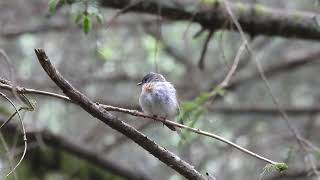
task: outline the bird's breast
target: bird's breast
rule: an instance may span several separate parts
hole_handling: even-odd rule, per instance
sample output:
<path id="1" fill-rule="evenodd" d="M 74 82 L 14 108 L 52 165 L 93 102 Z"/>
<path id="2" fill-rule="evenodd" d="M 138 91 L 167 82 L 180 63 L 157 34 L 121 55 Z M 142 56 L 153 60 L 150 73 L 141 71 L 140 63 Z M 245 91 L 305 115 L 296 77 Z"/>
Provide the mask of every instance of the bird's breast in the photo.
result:
<path id="1" fill-rule="evenodd" d="M 153 85 L 150 83 L 145 83 L 142 88 L 145 94 L 146 93 L 152 93 L 154 88 L 153 89 Z"/>

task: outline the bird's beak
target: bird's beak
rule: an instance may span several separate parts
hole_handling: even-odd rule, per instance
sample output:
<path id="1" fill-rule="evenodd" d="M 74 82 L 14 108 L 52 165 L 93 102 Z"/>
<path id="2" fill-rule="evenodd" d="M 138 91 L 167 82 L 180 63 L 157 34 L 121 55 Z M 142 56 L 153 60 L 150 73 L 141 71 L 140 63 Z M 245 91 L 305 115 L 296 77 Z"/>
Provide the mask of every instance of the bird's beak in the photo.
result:
<path id="1" fill-rule="evenodd" d="M 138 86 L 142 85 L 142 82 L 140 82 L 136 85 Z"/>

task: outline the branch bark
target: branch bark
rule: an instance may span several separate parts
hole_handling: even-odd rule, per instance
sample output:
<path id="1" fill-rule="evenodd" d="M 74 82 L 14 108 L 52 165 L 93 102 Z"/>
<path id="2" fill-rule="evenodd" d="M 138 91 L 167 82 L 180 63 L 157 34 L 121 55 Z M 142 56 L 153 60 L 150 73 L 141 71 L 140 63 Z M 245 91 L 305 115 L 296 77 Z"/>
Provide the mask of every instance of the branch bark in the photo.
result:
<path id="1" fill-rule="evenodd" d="M 35 52 L 41 65 L 46 72 L 53 81 L 62 89 L 63 93 L 67 95 L 73 102 L 77 104 L 90 114 L 112 128 L 118 131 L 132 140 L 150 153 L 164 163 L 188 179 L 197 180 L 205 180 L 206 178 L 196 170 L 189 164 L 171 152 L 160 146 L 143 134 L 128 124 L 122 121 L 105 110 L 103 107 L 96 104 L 88 98 L 73 87 L 70 83 L 66 81 L 63 77 L 53 66 L 43 50 L 41 49 L 36 49 Z"/>
<path id="2" fill-rule="evenodd" d="M 236 115 L 252 115 L 256 114 L 271 115 L 278 115 L 279 113 L 278 109 L 274 107 L 264 106 L 240 106 L 242 107 L 234 106 L 207 106 L 208 110 L 211 112 L 221 113 L 225 114 Z M 57 98 L 63 100 L 67 102 L 72 102 L 68 97 L 58 94 L 50 92 L 33 89 L 17 86 L 16 86 L 18 94 L 19 93 L 25 94 L 29 94 L 44 95 L 42 96 Z M 287 106 L 289 107 L 284 107 L 284 109 L 287 113 L 291 114 L 300 115 L 305 115 L 316 114 L 320 113 L 320 108 L 315 106 L 309 107 L 293 107 Z M 5 90 L 12 91 L 12 85 L 2 84 L 1 81 L 5 81 L 6 80 L 0 78 L 0 88 Z M 135 107 L 135 105 L 129 105 L 127 106 L 134 107 L 132 111 L 137 111 L 138 107 Z M 118 108 L 117 105 L 116 107 L 110 108 L 109 107 L 109 111 L 112 111 L 113 108 Z M 105 106 L 108 108 L 105 104 L 101 106 Z"/>
<path id="3" fill-rule="evenodd" d="M 283 9 L 268 8 L 261 5 L 250 5 L 242 3 L 230 4 L 230 8 L 237 18 L 239 23 L 243 29 L 243 31 L 251 35 L 262 35 L 277 36 L 315 40 L 320 40 L 320 29 L 316 19 L 319 14 L 297 11 L 290 11 Z M 122 9 L 126 8 L 126 12 L 134 12 L 158 15 L 171 20 L 189 21 L 197 23 L 207 29 L 223 29 L 234 30 L 231 23 L 227 27 L 224 22 L 233 22 L 229 16 L 224 5 L 220 0 L 214 1 L 210 7 L 201 8 L 197 13 L 180 8 L 166 5 L 160 3 L 161 1 L 142 1 L 133 5 L 131 0 L 100 0 L 100 6 L 108 8 Z M 159 9 L 161 9 L 162 14 L 158 14 Z"/>
<path id="4" fill-rule="evenodd" d="M 11 39 L 16 38 L 24 34 L 35 34 L 51 32 L 63 32 L 61 33 L 68 31 L 79 31 L 78 27 L 73 25 L 68 22 L 67 23 L 63 22 L 65 23 L 58 23 L 44 24 L 36 26 L 24 27 L 26 26 L 20 27 L 10 28 L 6 29 L 6 28 L 0 32 L 0 36 L 7 39 Z M 114 28 L 121 27 L 133 27 L 140 26 L 141 24 L 145 26 L 151 26 L 155 24 L 156 24 L 156 22 L 155 18 L 141 18 L 143 19 L 135 20 L 120 20 L 112 23 L 112 27 L 116 27 Z M 106 26 L 100 24 L 94 23 L 93 26 L 99 28 L 105 27 Z M 162 22 L 166 24 L 166 21 Z"/>
<path id="5" fill-rule="evenodd" d="M 277 108 L 269 106 L 219 106 L 212 106 L 208 107 L 208 111 L 219 113 L 231 115 L 246 115 L 244 116 L 261 114 L 264 115 L 280 115 L 279 111 Z M 308 107 L 292 107 L 288 106 L 290 107 L 284 107 L 285 112 L 289 114 L 296 115 L 309 115 L 316 114 L 320 113 L 320 108 L 316 106 Z"/>
<path id="6" fill-rule="evenodd" d="M 320 55 L 320 51 L 316 49 L 316 51 L 305 53 L 302 51 L 296 54 L 296 53 L 293 54 L 288 57 L 286 57 L 280 61 L 281 63 L 274 65 L 273 65 L 264 71 L 264 73 L 268 78 L 273 77 L 282 73 L 292 71 L 309 63 L 313 63 L 319 60 Z M 231 90 L 233 90 L 248 83 L 252 82 L 255 80 L 259 79 L 259 72 L 255 71 L 247 75 L 241 76 L 242 75 L 237 76 L 230 80 L 230 82 L 226 88 L 226 89 Z M 208 91 L 212 91 L 212 87 L 213 87 L 218 83 L 221 78 L 217 78 L 212 81 L 208 87 Z"/>
<path id="7" fill-rule="evenodd" d="M 94 152 L 86 149 L 82 146 L 67 140 L 66 138 L 53 134 L 48 131 L 43 130 L 39 132 L 27 132 L 28 139 L 32 142 L 36 140 L 36 135 L 41 135 L 42 139 L 46 145 L 48 145 L 53 148 L 60 149 L 65 151 L 82 159 L 86 160 L 91 163 L 98 166 L 103 169 L 126 179 L 139 180 L 145 180 L 152 179 L 144 174 L 144 173 L 132 170 L 117 164 L 109 160 L 103 158 Z M 15 125 L 9 122 L 4 128 L 9 131 L 8 133 L 16 132 L 22 135 L 22 131 Z M 0 123 L 5 122 L 1 118 Z"/>
<path id="8" fill-rule="evenodd" d="M 168 120 L 164 120 L 161 118 L 156 117 L 148 115 L 145 114 L 136 110 L 127 109 L 119 107 L 111 106 L 109 105 L 99 104 L 99 107 L 101 107 L 108 111 L 112 111 L 121 112 L 135 116 L 151 119 L 157 121 L 159 121 L 163 123 L 166 123 L 179 128 L 183 128 L 198 134 L 212 138 L 220 141 L 230 145 L 231 146 L 238 149 L 239 150 L 256 158 L 264 161 L 271 164 L 275 165 L 280 164 L 276 162 L 259 155 L 230 141 L 226 139 L 221 136 L 211 133 L 195 128 L 194 128 L 181 124 Z M 77 102 L 72 100 L 65 96 L 61 97 L 63 95 L 60 95 L 48 92 L 41 92 L 41 90 L 39 94 L 46 95 L 62 99 L 77 104 Z M 236 68 L 231 68 L 231 69 L 228 74 L 224 81 L 219 85 L 221 88 L 225 87 L 228 83 L 228 81 L 233 73 L 235 69 Z M 25 92 L 30 92 L 37 93 L 37 90 L 26 89 L 24 88 L 16 87 L 17 91 L 22 93 Z M 4 80 L 4 85 L 0 84 L 0 88 L 1 87 L 8 89 L 10 88 L 5 85 L 10 84 L 11 83 L 9 83 Z M 235 65 L 239 59 L 239 58 L 240 57 L 236 58 L 235 62 L 236 63 L 232 66 L 235 67 Z M 212 96 L 216 96 L 215 92 Z M 0 82 L 3 81 L 0 77 Z M 98 103 L 95 104 L 98 105 Z"/>

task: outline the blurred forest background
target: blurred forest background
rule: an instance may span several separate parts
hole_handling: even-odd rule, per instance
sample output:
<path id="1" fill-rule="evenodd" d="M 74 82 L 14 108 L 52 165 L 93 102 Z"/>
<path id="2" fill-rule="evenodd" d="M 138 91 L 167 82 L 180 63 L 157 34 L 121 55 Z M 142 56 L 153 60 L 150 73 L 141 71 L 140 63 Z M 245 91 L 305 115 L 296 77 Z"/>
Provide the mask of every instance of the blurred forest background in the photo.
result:
<path id="1" fill-rule="evenodd" d="M 154 121 L 117 112 L 111 112 L 138 129 L 159 144 L 189 163 L 202 174 L 209 173 L 219 180 L 259 179 L 262 172 L 264 180 L 319 179 L 320 157 L 320 115 L 320 66 L 319 61 L 320 57 L 319 30 L 305 36 L 296 31 L 296 35 L 289 35 L 281 31 L 268 34 L 266 30 L 256 28 L 256 33 L 247 33 L 251 27 L 244 27 L 245 35 L 251 46 L 252 54 L 245 49 L 235 73 L 231 78 L 228 87 L 221 89 L 214 89 L 225 77 L 233 63 L 239 48 L 244 40 L 235 26 L 227 28 L 232 22 L 225 22 L 225 27 L 216 28 L 210 39 L 208 30 L 200 33 L 202 26 L 191 18 L 184 21 L 162 17 L 175 16 L 165 15 L 166 11 L 149 10 L 149 14 L 130 11 L 130 5 L 124 9 L 109 5 L 107 1 L 87 1 L 83 0 L 67 4 L 56 1 L 36 0 L 0 0 L 0 44 L 1 54 L 7 54 L 7 60 L 1 55 L 0 62 L 0 78 L 14 82 L 18 86 L 63 94 L 57 85 L 49 78 L 40 65 L 34 53 L 34 48 L 43 48 L 62 75 L 76 88 L 96 102 L 131 109 L 140 110 L 138 100 L 141 89 L 136 85 L 147 72 L 154 71 L 160 72 L 176 87 L 182 111 L 190 113 L 183 117 L 187 125 L 220 135 L 256 153 L 278 162 L 286 162 L 290 168 L 282 174 L 275 171 L 264 172 L 265 162 L 261 161 L 219 141 L 192 133 L 183 132 L 184 139 L 161 124 Z M 181 175 L 154 157 L 135 143 L 91 116 L 76 105 L 53 97 L 31 94 L 27 94 L 28 99 L 35 105 L 34 111 L 20 111 L 27 132 L 28 144 L 27 152 L 21 164 L 8 179 L 56 180 L 83 179 L 138 179 L 173 180 L 184 179 Z M 2 180 L 19 160 L 23 152 L 24 147 L 19 120 L 16 115 L 8 124 L 1 128 L 0 144 L 0 175 Z M 273 0 L 231 0 L 230 5 L 236 5 L 240 10 L 247 11 L 246 6 L 259 8 L 262 12 L 267 7 L 284 13 L 289 11 L 295 18 L 298 26 L 304 23 L 299 15 L 300 12 L 318 15 L 320 6 L 317 0 L 302 1 L 298 0 L 283 1 Z M 215 1 L 207 0 L 145 0 L 129 2 L 133 6 L 141 2 L 146 3 L 145 7 L 152 3 L 196 13 L 212 6 Z M 1 96 L 0 105 L 0 120 L 2 124 L 15 111 L 9 102 Z M 0 86 L 0 92 L 4 93 L 19 107 L 23 105 L 12 93 Z M 257 60 L 263 69 L 267 81 L 263 80 L 257 68 Z M 215 91 L 220 94 L 214 98 L 208 97 L 208 92 Z M 247 13 L 248 22 L 260 15 Z M 203 68 L 199 68 L 200 55 L 203 54 Z M 268 18 L 280 19 L 280 16 L 264 17 L 268 24 Z M 319 29 L 317 16 L 314 16 L 314 22 Z M 289 118 L 283 118 L 282 109 Z M 205 46 L 207 41 L 206 53 L 202 53 Z"/>

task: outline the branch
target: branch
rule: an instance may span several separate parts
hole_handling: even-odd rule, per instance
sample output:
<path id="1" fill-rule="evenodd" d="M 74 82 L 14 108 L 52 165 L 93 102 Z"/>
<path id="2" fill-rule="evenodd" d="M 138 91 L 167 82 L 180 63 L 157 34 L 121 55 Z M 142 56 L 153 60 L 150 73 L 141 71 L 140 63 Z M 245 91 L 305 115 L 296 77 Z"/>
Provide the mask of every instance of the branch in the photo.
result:
<path id="1" fill-rule="evenodd" d="M 246 149 L 222 137 L 215 134 L 200 130 L 201 129 L 192 128 L 169 120 L 165 120 L 165 122 L 164 121 L 163 119 L 150 116 L 136 110 L 132 110 L 108 105 L 99 104 L 99 106 L 103 108 L 107 111 L 113 111 L 125 113 L 134 116 L 146 118 L 165 123 L 166 123 L 176 127 L 183 128 L 196 133 L 202 135 L 216 139 L 222 142 L 226 143 L 235 148 L 236 148 L 241 151 L 259 159 L 271 164 L 275 165 L 279 164 L 278 163 L 261 156 Z M 17 87 L 17 92 L 22 93 L 29 93 L 49 96 L 62 99 L 63 100 L 77 104 L 79 104 L 75 101 L 73 101 L 68 97 L 62 95 L 56 94 L 49 92 L 41 91 L 33 89 L 29 89 L 25 88 Z M 2 85 L 0 82 L 0 87 L 10 90 L 10 89 L 11 88 L 6 85 Z M 226 81 L 222 81 L 225 83 L 221 83 L 221 87 L 224 87 L 227 83 Z M 228 73 L 232 75 L 233 70 Z M 239 60 L 235 60 L 236 63 Z M 239 56 L 238 58 L 235 59 L 239 59 Z M 97 105 L 98 103 L 94 104 Z M 1 83 L 1 78 L 0 81 Z"/>
<path id="2" fill-rule="evenodd" d="M 302 50 L 303 51 L 297 53 L 297 52 L 290 54 L 282 60 L 281 61 L 282 63 L 277 64 L 270 67 L 264 71 L 265 76 L 269 77 L 269 78 L 280 74 L 283 73 L 295 70 L 295 69 L 303 66 L 312 62 L 318 61 L 320 56 L 320 50 L 313 51 L 308 53 L 306 53 Z M 229 83 L 225 88 L 228 90 L 232 90 L 242 85 L 242 86 L 255 80 L 259 79 L 260 75 L 260 73 L 255 71 L 248 75 L 240 76 L 236 76 L 232 79 L 231 79 Z M 218 79 L 215 79 L 209 86 L 208 91 L 212 91 L 212 87 L 216 84 L 218 83 Z"/>
<path id="3" fill-rule="evenodd" d="M 253 106 L 209 106 L 208 109 L 209 111 L 214 112 L 230 115 L 254 115 L 258 114 L 275 115 L 279 115 L 279 111 L 277 108 L 273 107 Z M 306 115 L 320 113 L 320 108 L 318 107 L 284 107 L 285 112 L 289 113 L 290 114 L 297 115 L 308 114 Z"/>
<path id="4" fill-rule="evenodd" d="M 278 9 L 265 7 L 261 5 L 252 5 L 241 3 L 235 3 L 229 5 L 237 18 L 239 23 L 243 29 L 243 31 L 251 35 L 262 35 L 277 36 L 315 40 L 320 40 L 320 29 L 315 19 L 319 14 L 297 11 L 289 11 L 285 9 Z M 161 16 L 168 19 L 173 20 L 189 21 L 197 23 L 207 29 L 225 29 L 232 30 L 232 23 L 226 27 L 225 22 L 233 22 L 230 18 L 223 3 L 219 0 L 217 0 L 212 3 L 212 8 L 208 7 L 201 9 L 195 13 L 181 8 L 165 5 L 155 1 L 143 1 L 132 6 L 125 11 L 151 14 L 159 16 L 158 9 L 161 9 Z M 100 0 L 101 7 L 120 9 L 128 7 L 133 2 L 130 0 Z M 252 16 L 253 12 L 255 16 Z"/>
<path id="5" fill-rule="evenodd" d="M 27 138 L 26 134 L 25 127 L 20 114 L 18 109 L 14 103 L 4 94 L 1 92 L 0 91 L 0 96 L 2 96 L 4 98 L 14 107 L 15 111 L 18 115 L 19 120 L 21 124 L 22 130 L 23 135 L 24 147 L 23 153 L 20 159 L 16 165 L 12 168 L 8 174 L 6 174 L 6 178 L 7 177 L 16 170 L 16 168 L 20 165 L 24 158 L 26 154 L 27 148 Z"/>
<path id="6" fill-rule="evenodd" d="M 194 65 L 193 64 L 185 54 L 181 52 L 176 48 L 170 45 L 165 39 L 160 37 L 156 31 L 151 28 L 153 27 L 147 27 L 143 29 L 150 35 L 160 42 L 163 47 L 162 47 L 164 52 L 165 52 L 170 56 L 174 58 L 177 62 L 182 64 L 186 66 L 187 69 L 192 69 Z"/>
<path id="7" fill-rule="evenodd" d="M 210 30 L 208 35 L 207 36 L 203 45 L 199 61 L 198 60 L 198 65 L 199 69 L 204 70 L 204 65 L 205 57 L 208 47 L 211 37 L 213 36 L 215 31 L 214 30 Z"/>
<path id="8" fill-rule="evenodd" d="M 274 115 L 279 114 L 279 112 L 277 108 L 271 107 L 262 107 L 258 106 L 250 107 L 252 106 L 248 107 L 222 106 L 208 106 L 208 110 L 212 112 L 215 112 L 227 114 L 243 114 L 247 115 L 254 114 L 269 114 Z M 20 86 L 16 86 L 17 90 L 18 93 L 27 94 L 34 94 L 46 96 L 60 99 L 68 102 L 72 102 L 71 101 L 68 97 L 58 94 L 40 90 L 22 87 Z M 284 109 L 287 113 L 299 115 L 304 114 L 315 114 L 320 113 L 320 108 L 316 107 L 284 107 Z M 10 91 L 12 91 L 12 86 L 5 84 L 1 84 L 1 81 L 5 80 L 0 78 L 0 84 L 0 88 Z M 111 106 L 114 107 L 110 109 L 116 108 L 116 107 Z M 8 83 L 7 79 L 5 81 Z"/>
<path id="9" fill-rule="evenodd" d="M 263 80 L 264 84 L 268 90 L 273 102 L 277 107 L 278 108 L 282 118 L 285 122 L 289 130 L 295 137 L 300 147 L 306 152 L 307 152 L 307 150 L 303 143 L 304 142 L 308 142 L 308 144 L 312 144 L 311 143 L 302 137 L 297 130 L 290 122 L 289 117 L 283 109 L 280 103 L 278 98 L 273 94 L 271 86 L 264 73 L 264 71 L 259 61 L 255 58 L 253 58 L 261 78 Z M 228 13 L 233 22 L 237 28 L 240 34 L 242 39 L 246 42 L 246 47 L 249 53 L 253 56 L 254 53 L 252 48 L 248 42 L 247 42 L 243 29 L 236 18 L 231 9 L 227 0 L 223 0 L 223 4 L 224 3 Z M 311 163 L 315 173 L 318 175 L 318 172 L 313 161 L 313 160 L 308 158 L 308 160 Z"/>
<path id="10" fill-rule="evenodd" d="M 320 56 L 320 50 L 319 50 L 311 52 L 307 53 L 306 53 L 302 51 L 297 53 L 294 53 L 290 54 L 281 61 L 284 63 L 280 63 L 272 66 L 265 70 L 264 73 L 267 77 L 271 77 L 277 75 L 281 73 L 295 70 L 297 68 L 302 67 L 302 66 L 315 61 L 318 61 Z M 251 82 L 259 78 L 259 72 L 254 72 L 250 74 L 250 75 L 238 78 L 236 77 L 232 82 L 232 79 L 228 87 L 230 89 L 231 89 L 241 84 L 242 86 L 245 83 Z"/>
<path id="11" fill-rule="evenodd" d="M 42 49 L 36 49 L 35 52 L 37 56 L 39 61 L 43 68 L 49 76 L 62 90 L 73 102 L 80 106 L 86 111 L 94 117 L 95 117 L 107 125 L 121 133 L 131 139 L 140 146 L 146 150 L 161 161 L 188 179 L 201 180 L 207 179 L 197 171 L 189 164 L 181 159 L 176 155 L 160 146 L 143 134 L 132 127 L 106 111 L 103 107 L 98 105 L 93 102 L 88 98 L 73 87 L 70 83 L 65 80 L 59 72 L 55 69 Z"/>
<path id="12" fill-rule="evenodd" d="M 192 128 L 188 126 L 171 121 L 167 120 L 165 122 L 161 119 L 150 116 L 138 111 L 134 110 L 130 110 L 122 108 L 110 106 L 108 105 L 99 105 L 108 111 L 113 111 L 122 112 L 135 116 L 152 119 L 158 121 L 170 124 L 171 125 L 176 127 L 183 128 L 196 133 L 199 134 L 216 139 L 229 145 L 245 153 L 257 158 L 266 162 L 274 165 L 278 164 L 278 163 L 261 156 L 246 149 L 226 139 L 215 134 L 200 130 L 201 129 Z"/>
<path id="13" fill-rule="evenodd" d="M 24 27 L 26 26 L 4 29 L 4 30 L 0 32 L 0 36 L 4 38 L 9 39 L 16 38 L 24 34 L 30 33 L 33 34 L 55 32 L 77 31 L 81 30 L 82 29 L 77 26 L 73 25 L 68 22 L 64 22 L 62 23 L 56 23 L 44 24 L 36 26 Z M 143 19 L 135 20 L 119 20 L 115 22 L 113 22 L 111 27 L 108 28 L 127 27 L 133 27 L 140 26 L 141 24 L 145 26 L 151 26 L 155 24 L 156 24 L 156 22 L 155 18 L 141 18 Z M 97 23 L 93 23 L 93 26 L 99 28 L 105 27 L 105 25 L 102 25 Z M 165 20 L 163 23 L 167 23 Z"/>
<path id="14" fill-rule="evenodd" d="M 72 141 L 69 141 L 63 137 L 53 134 L 48 131 L 43 130 L 41 131 L 31 132 L 27 132 L 27 134 L 29 141 L 36 141 L 37 136 L 41 135 L 42 139 L 45 143 L 53 148 L 60 149 L 64 150 L 71 154 L 87 161 L 98 166 L 103 169 L 117 175 L 127 179 L 140 180 L 144 180 L 151 179 L 143 173 L 136 170 L 131 170 L 117 164 L 116 163 L 101 157 L 100 155 L 95 152 L 86 149 L 82 146 L 77 144 Z M 12 124 L 7 124 L 4 128 L 10 132 L 10 133 L 15 132 L 22 134 L 22 132 L 16 125 Z M 1 124 L 5 120 L 0 120 Z"/>
<path id="15" fill-rule="evenodd" d="M 11 29 L 3 31 L 0 34 L 1 37 L 9 39 L 18 37 L 19 36 L 28 33 L 35 33 L 52 32 L 50 31 L 59 32 L 64 32 L 64 31 L 72 29 L 72 28 L 70 25 L 66 24 L 46 24 L 44 25 L 43 25 L 35 27 L 18 27 L 14 29 Z"/>

